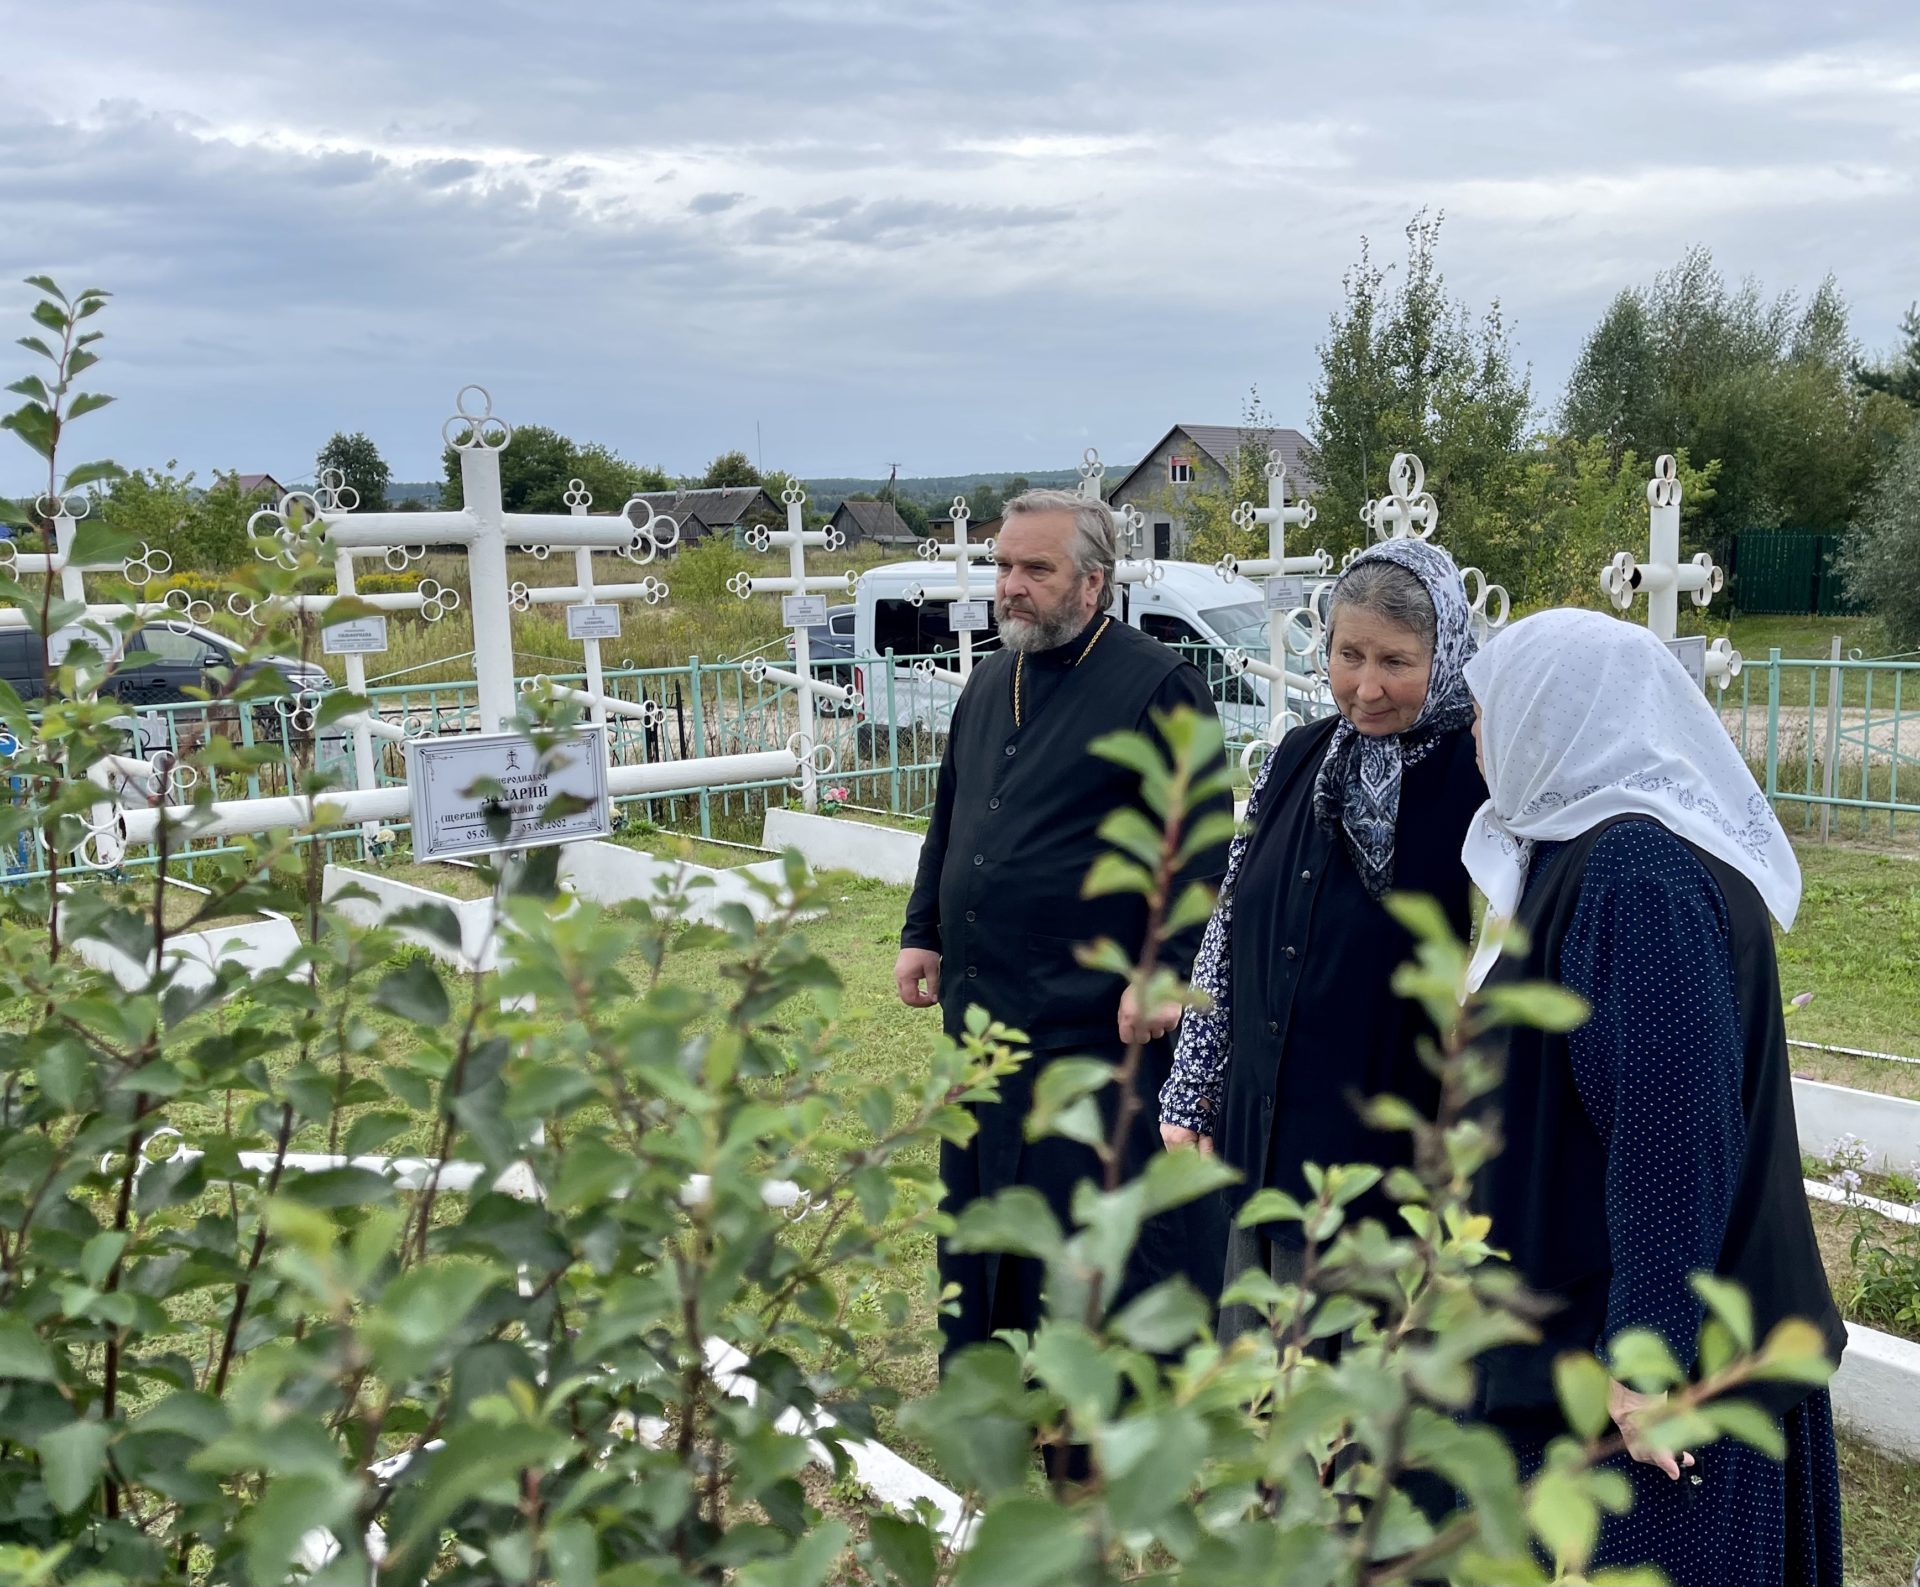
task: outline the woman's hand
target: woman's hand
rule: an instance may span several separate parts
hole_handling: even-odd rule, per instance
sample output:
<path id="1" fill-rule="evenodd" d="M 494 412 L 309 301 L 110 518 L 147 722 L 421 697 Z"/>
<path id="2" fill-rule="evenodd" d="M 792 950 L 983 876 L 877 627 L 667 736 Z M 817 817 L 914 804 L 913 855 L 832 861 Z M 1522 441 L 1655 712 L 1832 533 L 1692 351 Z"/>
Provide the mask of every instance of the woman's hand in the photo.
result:
<path id="1" fill-rule="evenodd" d="M 1677 1457 L 1672 1452 L 1653 1450 L 1639 1427 L 1643 1414 L 1664 1404 L 1666 1396 L 1642 1394 L 1615 1380 L 1610 1386 L 1608 1407 L 1611 1418 L 1622 1436 L 1628 1453 L 1634 1461 L 1656 1466 L 1671 1479 L 1678 1480 L 1683 1467 L 1692 1467 L 1696 1461 L 1691 1452 Z"/>
<path id="2" fill-rule="evenodd" d="M 1159 1128 L 1163 1144 L 1167 1150 L 1176 1150 L 1188 1147 L 1197 1147 L 1202 1155 L 1213 1155 L 1213 1137 L 1180 1126 L 1162 1122 Z"/>
<path id="3" fill-rule="evenodd" d="M 1123 992 L 1118 1015 L 1118 1033 L 1121 1041 L 1129 1045 L 1155 1040 L 1165 1035 L 1178 1025 L 1182 1012 L 1182 1004 L 1169 999 L 1143 1015 L 1134 988 L 1129 985 Z"/>

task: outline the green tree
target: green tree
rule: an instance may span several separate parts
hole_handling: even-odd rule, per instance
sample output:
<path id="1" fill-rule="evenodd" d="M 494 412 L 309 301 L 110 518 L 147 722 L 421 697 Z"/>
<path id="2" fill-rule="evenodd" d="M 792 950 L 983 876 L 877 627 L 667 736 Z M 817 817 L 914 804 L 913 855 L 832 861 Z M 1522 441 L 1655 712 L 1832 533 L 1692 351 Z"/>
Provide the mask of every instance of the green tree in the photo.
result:
<path id="1" fill-rule="evenodd" d="M 1739 530 L 1787 525 L 1837 530 L 1850 520 L 1903 423 L 1887 397 L 1877 397 L 1854 377 L 1859 363 L 1843 297 L 1830 277 L 1803 300 L 1788 292 L 1768 299 L 1752 280 L 1729 286 L 1705 248 L 1695 247 L 1650 285 L 1619 293 L 1582 349 L 1561 404 L 1561 428 L 1571 438 L 1601 437 L 1616 459 L 1631 449 L 1642 458 L 1683 450 L 1703 464 L 1720 463 L 1716 494 L 1702 526 L 1708 549 L 1725 564 Z"/>
<path id="2" fill-rule="evenodd" d="M 929 532 L 929 517 L 926 507 L 912 498 L 901 497 L 892 501 L 896 512 L 913 534 L 925 537 Z"/>
<path id="3" fill-rule="evenodd" d="M 1894 650 L 1920 649 L 1920 511 L 1920 426 L 1912 427 L 1894 452 L 1891 461 L 1873 487 L 1842 548 L 1838 565 L 1850 597 L 1881 618 Z"/>
<path id="4" fill-rule="evenodd" d="M 966 495 L 970 521 L 981 522 L 1001 516 L 1004 510 L 1004 500 L 1000 491 L 992 485 L 982 483 Z"/>
<path id="5" fill-rule="evenodd" d="M 1913 409 L 1920 409 L 1920 304 L 1910 305 L 1902 320 L 1900 330 L 1905 343 L 1886 360 L 1870 365 L 1855 365 L 1855 380 L 1864 391 L 1885 393 Z"/>
<path id="6" fill-rule="evenodd" d="M 1428 486 L 1441 501 L 1448 545 L 1472 544 L 1479 516 L 1502 495 L 1517 468 L 1533 405 L 1530 374 L 1513 356 L 1509 333 L 1496 300 L 1476 321 L 1465 304 L 1449 295 L 1436 257 L 1443 218 L 1420 211 L 1405 228 L 1407 254 L 1398 284 L 1389 286 L 1389 269 L 1374 264 L 1365 238 L 1358 261 L 1343 277 L 1343 301 L 1319 350 L 1321 370 L 1313 392 L 1309 465 L 1315 481 L 1321 536 L 1335 552 L 1361 540 L 1360 507 L 1385 488 L 1387 467 L 1394 452 L 1413 451 L 1426 465 Z"/>
<path id="7" fill-rule="evenodd" d="M 338 470 L 344 477 L 345 484 L 357 494 L 356 511 L 385 511 L 388 505 L 386 493 L 391 480 L 391 471 L 373 441 L 362 432 L 352 433 L 336 432 L 321 449 L 316 458 L 316 481 L 329 469 Z"/>
<path id="8" fill-rule="evenodd" d="M 530 424 L 517 426 L 500 459 L 502 502 L 506 511 L 545 513 L 567 512 L 566 492 L 571 481 L 578 477 L 593 495 L 595 512 L 616 512 L 635 492 L 671 489 L 671 479 L 659 468 L 632 464 L 601 443 L 579 444 L 548 426 Z M 456 511 L 464 502 L 458 451 L 449 446 L 443 456 L 445 479 L 441 494 L 443 508 Z"/>
<path id="9" fill-rule="evenodd" d="M 224 571 L 241 565 L 249 558 L 248 522 L 254 512 L 270 502 L 270 492 L 241 493 L 236 471 L 217 474 L 213 488 L 196 490 L 192 473 L 178 477 L 170 471 L 177 465 L 170 459 L 165 467 L 133 471 L 96 496 L 94 514 L 108 531 L 167 552 L 178 571 Z"/>
<path id="10" fill-rule="evenodd" d="M 736 449 L 723 453 L 712 460 L 698 483 L 700 488 L 724 488 L 760 485 L 762 481 L 760 473 L 753 465 L 744 452 Z"/>

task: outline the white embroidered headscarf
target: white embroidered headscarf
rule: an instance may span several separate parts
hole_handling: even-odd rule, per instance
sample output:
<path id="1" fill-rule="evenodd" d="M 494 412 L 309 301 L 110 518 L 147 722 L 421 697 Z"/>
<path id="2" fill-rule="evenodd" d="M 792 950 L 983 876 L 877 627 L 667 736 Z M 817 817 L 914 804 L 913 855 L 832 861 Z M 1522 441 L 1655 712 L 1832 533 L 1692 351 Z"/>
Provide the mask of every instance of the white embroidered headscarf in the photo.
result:
<path id="1" fill-rule="evenodd" d="M 1490 918 L 1510 918 L 1519 904 L 1535 843 L 1571 839 L 1622 815 L 1643 814 L 1745 874 L 1784 929 L 1793 924 L 1801 892 L 1801 872 L 1786 835 L 1720 719 L 1681 664 L 1644 628 L 1597 612 L 1557 609 L 1528 617 L 1494 638 L 1463 670 L 1481 713 L 1482 751 L 1490 795 L 1467 831 L 1462 860 L 1488 901 Z M 1478 988 L 1497 956 L 1498 932 L 1486 931 L 1469 979 Z"/>

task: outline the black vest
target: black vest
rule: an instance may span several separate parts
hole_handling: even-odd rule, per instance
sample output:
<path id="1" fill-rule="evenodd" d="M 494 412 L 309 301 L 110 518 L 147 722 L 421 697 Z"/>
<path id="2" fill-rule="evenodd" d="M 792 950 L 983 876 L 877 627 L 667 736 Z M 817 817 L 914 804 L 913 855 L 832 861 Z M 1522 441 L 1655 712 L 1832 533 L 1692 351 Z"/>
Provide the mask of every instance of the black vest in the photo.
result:
<path id="1" fill-rule="evenodd" d="M 1529 1288 L 1562 1304 L 1542 1325 L 1538 1344 L 1503 1348 L 1484 1359 L 1483 1408 L 1490 1415 L 1546 1411 L 1556 1404 L 1550 1371 L 1554 1357 L 1567 1350 L 1590 1352 L 1601 1343 L 1611 1271 L 1605 1200 L 1606 1150 L 1577 1093 L 1567 1037 L 1528 1029 L 1509 1032 L 1504 1077 L 1494 1097 L 1505 1145 L 1480 1182 L 1482 1206 L 1494 1218 L 1490 1242 L 1506 1251 Z M 1805 1317 L 1822 1330 L 1835 1363 L 1845 1346 L 1845 1328 L 1825 1278 L 1802 1181 L 1781 998 L 1769 916 L 1751 882 L 1724 861 L 1688 845 L 1718 885 L 1725 901 L 1745 1063 L 1742 1093 L 1746 1139 L 1716 1274 L 1739 1283 L 1752 1303 L 1756 1342 L 1786 1317 Z M 1533 946 L 1523 962 L 1504 957 L 1489 975 L 1490 984 L 1520 980 L 1559 981 L 1560 949 L 1577 907 L 1588 855 L 1611 821 L 1567 843 L 1527 893 L 1517 915 Z M 1769 1384 L 1745 1394 L 1778 1417 L 1810 1392 L 1798 1384 Z"/>
<path id="2" fill-rule="evenodd" d="M 968 1005 L 979 1003 L 999 1019 L 1026 1032 L 1037 1050 L 1115 1041 L 1122 978 L 1078 965 L 1073 949 L 1103 935 L 1115 938 L 1132 956 L 1145 938 L 1146 901 L 1130 894 L 1083 899 L 1082 886 L 1094 861 L 1107 847 L 1097 829 L 1114 809 L 1139 803 L 1139 774 L 1088 752 L 1088 744 L 1108 733 L 1137 730 L 1161 683 L 1184 662 L 1171 650 L 1115 617 L 1081 663 L 1069 670 L 1039 714 L 1014 727 L 1011 696 L 1014 655 L 997 651 L 976 665 L 954 717 L 950 750 L 957 780 L 940 884 L 941 1000 L 947 1033 L 959 1034 Z"/>

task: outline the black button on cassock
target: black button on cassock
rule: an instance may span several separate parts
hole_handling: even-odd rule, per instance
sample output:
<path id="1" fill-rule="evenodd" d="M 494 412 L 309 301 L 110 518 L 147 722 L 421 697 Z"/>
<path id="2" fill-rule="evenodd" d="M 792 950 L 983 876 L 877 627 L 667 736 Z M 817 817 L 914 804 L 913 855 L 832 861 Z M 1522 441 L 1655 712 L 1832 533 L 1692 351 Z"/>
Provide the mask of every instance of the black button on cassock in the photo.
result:
<path id="1" fill-rule="evenodd" d="M 1310 869 L 1306 869 L 1301 872 L 1301 879 L 1303 882 L 1312 880 L 1312 873 Z"/>
<path id="2" fill-rule="evenodd" d="M 1291 961 L 1297 958 L 1297 951 L 1293 946 L 1289 945 L 1283 949 L 1285 958 Z"/>
<path id="3" fill-rule="evenodd" d="M 969 978 L 977 978 L 978 974 L 977 966 L 968 966 L 966 973 Z"/>
<path id="4" fill-rule="evenodd" d="M 1017 753 L 1017 746 L 1009 744 L 1005 748 L 1005 756 L 1012 757 Z"/>
<path id="5" fill-rule="evenodd" d="M 999 797 L 996 796 L 989 799 L 988 804 L 989 810 L 996 810 L 1000 807 L 1001 801 Z"/>
<path id="6" fill-rule="evenodd" d="M 967 922 L 971 923 L 976 920 L 976 912 L 970 909 L 965 912 L 965 918 Z"/>
<path id="7" fill-rule="evenodd" d="M 973 858 L 973 863 L 976 867 L 984 864 L 984 854 L 976 854 Z"/>

